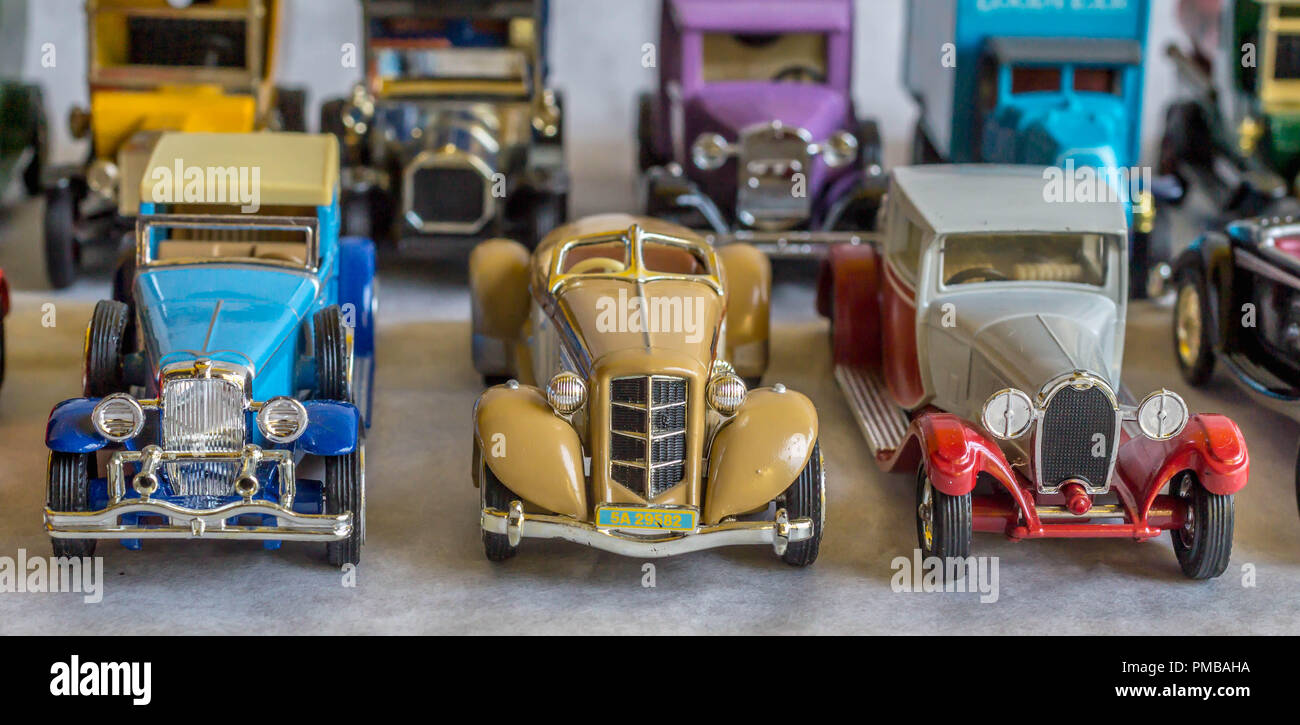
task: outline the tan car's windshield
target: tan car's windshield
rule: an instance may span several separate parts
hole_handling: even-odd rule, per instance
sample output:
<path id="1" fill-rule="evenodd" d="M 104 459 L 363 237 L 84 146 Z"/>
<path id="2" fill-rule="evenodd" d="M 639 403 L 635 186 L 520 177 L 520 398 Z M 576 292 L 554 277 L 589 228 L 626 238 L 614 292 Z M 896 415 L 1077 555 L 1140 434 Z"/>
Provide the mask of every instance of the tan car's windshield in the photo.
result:
<path id="1" fill-rule="evenodd" d="M 575 244 L 565 250 L 559 266 L 559 273 L 563 275 L 582 274 L 611 274 L 625 271 L 631 264 L 631 244 L 625 239 L 597 241 Z M 644 240 L 641 247 L 643 271 L 652 274 L 699 275 L 709 275 L 708 263 L 700 251 L 687 246 L 649 240 Z"/>
<path id="2" fill-rule="evenodd" d="M 991 282 L 1045 281 L 1105 286 L 1107 272 L 1106 237 L 1098 234 L 964 234 L 945 237 L 942 248 L 941 283 L 946 286 Z"/>

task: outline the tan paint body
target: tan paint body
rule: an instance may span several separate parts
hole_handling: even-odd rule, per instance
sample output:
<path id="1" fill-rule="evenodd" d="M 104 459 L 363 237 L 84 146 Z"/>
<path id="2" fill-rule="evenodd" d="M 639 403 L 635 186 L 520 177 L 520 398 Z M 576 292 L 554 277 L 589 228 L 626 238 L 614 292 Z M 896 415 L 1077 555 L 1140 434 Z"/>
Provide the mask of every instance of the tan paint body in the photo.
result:
<path id="1" fill-rule="evenodd" d="M 475 413 L 476 439 L 485 461 L 500 480 L 530 506 L 591 521 L 598 504 L 693 506 L 703 511 L 703 524 L 760 508 L 781 494 L 806 465 L 818 430 L 815 411 L 806 397 L 794 392 L 753 391 L 739 413 L 727 422 L 707 407 L 706 390 L 714 361 L 736 347 L 768 344 L 771 270 L 765 254 L 738 244 L 717 252 L 690 230 L 658 220 L 624 215 L 606 215 L 582 219 L 552 231 L 528 260 L 524 247 L 499 239 L 480 245 L 470 258 L 470 278 L 475 332 L 514 346 L 515 376 L 523 382 L 531 378 L 530 361 L 539 351 L 528 312 L 538 308 L 561 340 L 566 358 L 587 383 L 588 400 L 571 422 L 551 411 L 542 388 L 524 384 L 515 389 L 500 385 L 483 393 Z M 610 382 L 618 376 L 668 375 L 687 380 L 686 450 L 683 481 L 648 500 L 612 480 L 610 473 Z M 573 241 L 634 233 L 655 242 L 654 235 L 672 238 L 707 261 L 700 274 L 658 274 L 631 258 L 628 271 L 565 276 L 557 263 Z M 684 331 L 611 329 L 602 314 L 602 300 L 620 298 L 649 304 L 658 299 L 691 300 L 691 316 L 703 322 L 689 334 Z M 504 434 L 508 455 L 493 459 L 490 441 L 496 433 Z M 583 451 L 590 457 L 590 476 L 583 476 Z M 709 459 L 709 440 L 722 422 Z M 707 487 L 704 461 L 710 460 Z M 760 375 L 760 369 L 741 374 Z"/>

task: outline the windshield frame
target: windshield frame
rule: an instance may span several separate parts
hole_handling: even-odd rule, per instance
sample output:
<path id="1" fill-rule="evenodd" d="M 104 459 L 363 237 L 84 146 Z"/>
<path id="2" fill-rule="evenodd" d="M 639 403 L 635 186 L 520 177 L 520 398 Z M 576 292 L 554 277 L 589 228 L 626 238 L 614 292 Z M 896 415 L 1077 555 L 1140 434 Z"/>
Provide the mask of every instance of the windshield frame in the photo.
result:
<path id="1" fill-rule="evenodd" d="M 245 215 L 150 214 L 138 216 L 136 224 L 136 263 L 138 269 L 168 266 L 203 264 L 232 264 L 277 267 L 316 274 L 321 267 L 320 220 L 312 217 L 261 217 Z M 227 230 L 236 231 L 286 231 L 303 233 L 305 238 L 305 262 L 301 264 L 282 260 L 252 257 L 181 257 L 170 259 L 157 259 L 156 254 L 157 241 L 152 234 L 157 229 Z"/>
<path id="2" fill-rule="evenodd" d="M 1127 247 L 1127 239 L 1112 233 L 1088 231 L 986 231 L 980 230 L 935 235 L 931 241 L 926 253 L 932 257 L 926 266 L 933 271 L 933 281 L 930 286 L 936 296 L 986 290 L 1065 288 L 1088 291 L 1114 298 L 1121 287 L 1119 275 L 1124 262 L 1123 254 Z M 1100 236 L 1103 246 L 1102 256 L 1106 265 L 1101 284 L 1047 280 L 1000 280 L 975 283 L 947 284 L 944 279 L 944 267 L 947 241 L 952 238 L 991 237 L 1055 236 Z"/>

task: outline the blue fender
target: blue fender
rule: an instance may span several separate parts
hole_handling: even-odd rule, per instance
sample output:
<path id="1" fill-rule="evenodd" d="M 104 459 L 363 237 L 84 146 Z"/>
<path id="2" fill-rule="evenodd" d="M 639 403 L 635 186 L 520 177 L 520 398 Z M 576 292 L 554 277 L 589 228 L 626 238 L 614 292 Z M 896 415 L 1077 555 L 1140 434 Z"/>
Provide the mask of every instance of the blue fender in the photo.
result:
<path id="1" fill-rule="evenodd" d="M 357 357 L 373 356 L 375 347 L 375 325 L 374 314 L 376 259 L 375 245 L 371 240 L 359 237 L 346 237 L 340 243 L 339 288 L 339 306 L 351 304 L 355 310 L 354 335 L 354 350 Z"/>
<path id="2" fill-rule="evenodd" d="M 51 451 L 66 453 L 90 453 L 105 447 L 108 441 L 95 431 L 91 423 L 91 413 L 100 398 L 76 398 L 57 403 L 52 410 L 47 423 L 46 444 Z"/>
<path id="3" fill-rule="evenodd" d="M 358 409 L 353 404 L 326 400 L 309 400 L 302 402 L 308 413 L 308 424 L 304 433 L 294 443 L 295 449 L 309 454 L 323 456 L 345 455 L 356 450 L 359 436 L 360 418 Z"/>

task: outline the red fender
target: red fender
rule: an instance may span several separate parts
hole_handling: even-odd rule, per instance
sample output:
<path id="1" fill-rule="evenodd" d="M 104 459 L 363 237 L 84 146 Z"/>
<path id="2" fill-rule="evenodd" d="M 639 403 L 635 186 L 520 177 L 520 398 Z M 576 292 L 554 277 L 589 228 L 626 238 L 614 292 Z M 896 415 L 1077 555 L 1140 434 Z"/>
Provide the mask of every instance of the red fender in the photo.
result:
<path id="1" fill-rule="evenodd" d="M 956 415 L 932 411 L 919 414 L 910 425 L 906 441 L 892 458 L 881 464 L 888 472 L 916 466 L 924 455 L 933 487 L 943 493 L 954 496 L 964 495 L 973 491 L 980 473 L 987 473 L 998 479 L 1013 497 L 1023 504 L 1019 487 L 1013 470 L 996 444 Z"/>
<path id="2" fill-rule="evenodd" d="M 1130 439 L 1121 446 L 1117 463 L 1120 474 L 1128 481 L 1143 484 L 1139 494 L 1143 504 L 1143 515 L 1149 509 L 1161 489 L 1176 475 L 1187 470 L 1193 471 L 1206 489 L 1214 494 L 1229 495 L 1239 491 L 1247 484 L 1249 471 L 1249 456 L 1246 443 L 1238 426 L 1228 417 L 1215 414 L 1193 415 L 1180 435 L 1166 441 L 1156 441 L 1138 436 Z"/>
<path id="3" fill-rule="evenodd" d="M 10 295 L 9 286 L 6 278 L 3 269 L 0 269 L 0 321 L 8 315 L 10 308 Z"/>
<path id="4" fill-rule="evenodd" d="M 879 299 L 880 270 L 879 257 L 874 247 L 868 244 L 857 245 L 840 244 L 831 246 L 828 257 L 830 305 L 832 314 L 833 357 L 836 364 L 878 369 L 881 357 L 881 325 Z"/>

